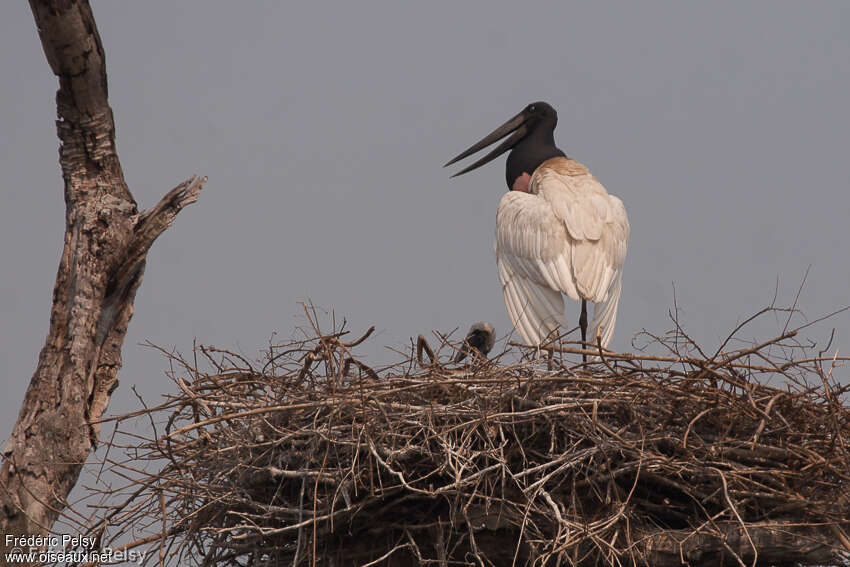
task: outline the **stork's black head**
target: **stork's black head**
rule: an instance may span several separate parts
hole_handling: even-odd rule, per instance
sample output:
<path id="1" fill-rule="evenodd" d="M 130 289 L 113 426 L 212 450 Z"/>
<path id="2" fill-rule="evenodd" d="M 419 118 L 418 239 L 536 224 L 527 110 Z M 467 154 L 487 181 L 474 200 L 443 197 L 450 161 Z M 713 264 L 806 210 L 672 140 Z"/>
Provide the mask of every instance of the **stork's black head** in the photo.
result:
<path id="1" fill-rule="evenodd" d="M 557 124 L 557 113 L 552 106 L 545 102 L 541 101 L 527 105 L 521 114 L 526 115 L 526 122 L 529 126 L 529 129 L 533 129 L 539 124 L 541 125 L 546 124 L 549 131 L 553 131 Z"/>
<path id="2" fill-rule="evenodd" d="M 557 114 L 554 108 L 546 102 L 536 102 L 528 105 L 519 113 L 487 136 L 448 162 L 446 167 L 494 143 L 509 134 L 512 134 L 492 151 L 471 165 L 452 176 L 453 177 L 469 172 L 491 161 L 506 151 L 511 150 L 506 165 L 506 180 L 509 188 L 513 188 L 515 181 L 525 173 L 531 175 L 540 164 L 550 158 L 566 155 L 555 146 L 553 132 L 557 122 Z"/>

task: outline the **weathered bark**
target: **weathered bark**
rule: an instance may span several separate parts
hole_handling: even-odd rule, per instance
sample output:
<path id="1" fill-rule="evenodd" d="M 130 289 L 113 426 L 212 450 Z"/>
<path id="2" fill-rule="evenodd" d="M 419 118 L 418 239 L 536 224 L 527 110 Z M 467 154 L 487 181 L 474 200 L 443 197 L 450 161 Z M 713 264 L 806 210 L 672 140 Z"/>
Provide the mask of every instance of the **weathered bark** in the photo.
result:
<path id="1" fill-rule="evenodd" d="M 121 349 L 133 310 L 133 301 L 144 271 L 146 254 L 154 240 L 168 227 L 183 207 L 197 200 L 206 178 L 190 179 L 169 192 L 152 211 L 140 213 L 124 178 L 116 150 L 114 122 L 108 102 L 104 50 L 87 0 L 29 0 L 47 59 L 59 79 L 57 131 L 61 142 L 60 155 L 66 205 L 66 234 L 54 291 L 49 331 L 11 436 L 3 452 L 4 459 L 0 473 L 0 530 L 4 534 L 29 535 L 46 534 L 64 507 L 67 496 L 77 480 L 83 464 L 100 436 L 98 423 L 117 384 L 117 372 L 121 365 Z"/>
<path id="2" fill-rule="evenodd" d="M 689 565 L 693 567 L 721 565 L 738 565 L 738 559 L 751 566 L 755 560 L 758 565 L 832 565 L 840 560 L 836 549 L 841 547 L 837 536 L 825 527 L 821 529 L 792 523 L 772 522 L 759 525 L 751 525 L 746 532 L 739 524 L 729 523 L 712 526 L 724 533 L 722 538 L 706 529 L 703 533 L 694 534 L 689 530 L 672 530 L 646 537 L 636 546 L 645 554 L 647 565 L 654 567 L 677 567 L 681 565 Z"/>

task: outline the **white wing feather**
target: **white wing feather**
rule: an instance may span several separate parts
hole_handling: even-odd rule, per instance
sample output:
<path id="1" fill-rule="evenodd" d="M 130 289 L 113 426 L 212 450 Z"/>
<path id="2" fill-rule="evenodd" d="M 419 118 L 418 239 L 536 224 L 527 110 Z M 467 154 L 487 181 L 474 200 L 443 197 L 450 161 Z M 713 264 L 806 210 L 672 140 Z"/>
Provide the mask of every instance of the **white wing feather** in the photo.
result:
<path id="1" fill-rule="evenodd" d="M 537 168 L 530 182 L 530 193 L 511 191 L 503 196 L 497 213 L 496 252 L 500 278 L 509 315 L 516 329 L 528 344 L 540 345 L 554 329 L 567 327 L 561 292 L 575 300 L 586 299 L 595 303 L 589 339 L 594 340 L 599 326 L 602 346 L 607 346 L 613 336 L 617 307 L 621 291 L 621 279 L 630 230 L 625 209 L 619 198 L 607 194 L 603 186 L 579 163 L 565 158 L 553 158 Z"/>

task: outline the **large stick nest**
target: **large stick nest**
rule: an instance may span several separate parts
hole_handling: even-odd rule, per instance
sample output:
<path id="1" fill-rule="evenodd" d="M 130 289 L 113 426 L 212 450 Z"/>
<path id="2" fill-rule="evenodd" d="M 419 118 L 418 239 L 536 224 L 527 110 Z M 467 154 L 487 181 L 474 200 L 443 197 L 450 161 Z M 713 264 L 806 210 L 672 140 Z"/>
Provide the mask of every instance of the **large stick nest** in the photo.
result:
<path id="1" fill-rule="evenodd" d="M 608 354 L 586 366 L 564 346 L 553 359 L 529 355 L 512 364 L 480 360 L 466 366 L 451 363 L 457 345 L 443 340 L 435 355 L 424 341 L 399 364 L 374 370 L 357 358 L 345 332 L 320 333 L 272 348 L 259 364 L 232 353 L 199 346 L 192 361 L 170 353 L 179 392 L 162 405 L 136 414 L 158 427 L 155 438 L 122 445 L 131 455 L 122 462 L 110 460 L 113 469 L 130 478 L 130 497 L 101 518 L 113 539 L 148 529 L 152 533 L 130 545 L 148 544 L 163 562 L 211 565 L 599 565 L 834 564 L 846 561 L 850 550 L 850 408 L 833 372 L 840 360 L 810 353 L 795 341 L 793 331 L 762 344 L 707 357 L 681 333 L 658 340 L 672 350 L 670 357 Z M 765 378 L 781 379 L 782 387 L 764 386 Z"/>

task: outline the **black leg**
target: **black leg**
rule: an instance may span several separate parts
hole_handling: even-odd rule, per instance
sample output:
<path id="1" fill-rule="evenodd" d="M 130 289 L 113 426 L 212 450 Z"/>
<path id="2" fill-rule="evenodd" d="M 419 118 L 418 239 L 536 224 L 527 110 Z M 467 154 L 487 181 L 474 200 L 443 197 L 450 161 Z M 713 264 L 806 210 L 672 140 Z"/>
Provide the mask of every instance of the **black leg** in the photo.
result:
<path id="1" fill-rule="evenodd" d="M 586 300 L 582 298 L 581 307 L 582 305 L 581 313 L 579 321 L 581 332 L 582 344 L 583 342 L 582 348 L 587 349 L 586 341 L 587 323 L 587 313 Z M 583 362 L 586 362 L 586 354 L 582 354 L 582 358 Z"/>

